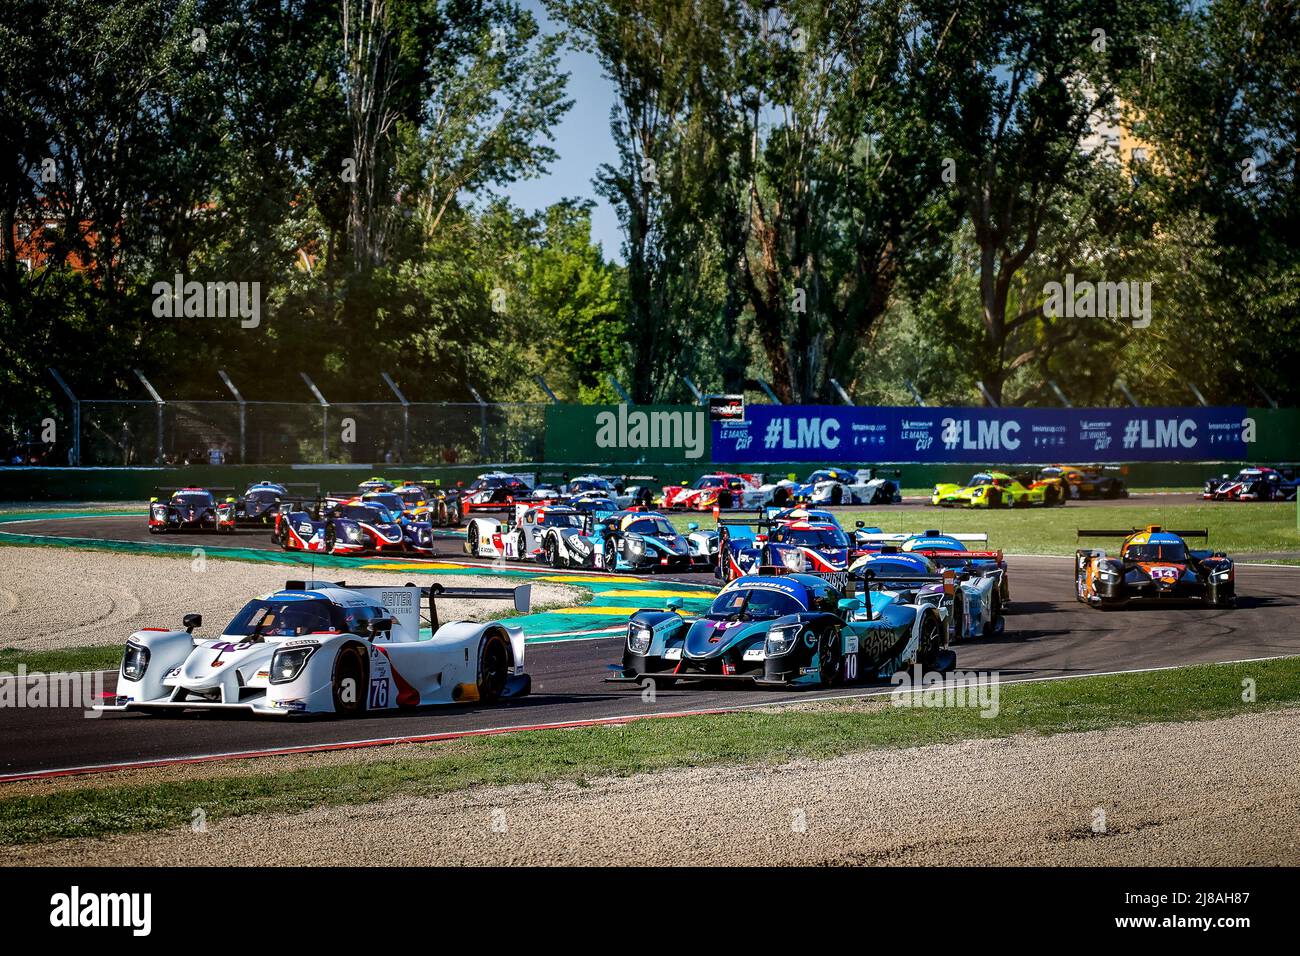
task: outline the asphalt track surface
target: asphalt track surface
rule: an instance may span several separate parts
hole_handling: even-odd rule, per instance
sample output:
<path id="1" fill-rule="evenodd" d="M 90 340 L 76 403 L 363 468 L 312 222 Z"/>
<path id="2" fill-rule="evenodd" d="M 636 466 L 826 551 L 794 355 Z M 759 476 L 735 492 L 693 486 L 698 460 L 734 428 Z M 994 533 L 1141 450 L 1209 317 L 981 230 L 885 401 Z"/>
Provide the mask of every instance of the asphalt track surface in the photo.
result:
<path id="1" fill-rule="evenodd" d="M 527 665 L 533 679 L 533 695 L 505 705 L 437 707 L 348 720 L 251 718 L 227 715 L 189 714 L 178 717 L 115 713 L 88 719 L 80 709 L 0 708 L 0 776 L 158 761 L 167 762 L 282 748 L 319 748 L 359 742 L 467 733 L 777 704 L 796 700 L 890 692 L 889 685 L 797 692 L 700 686 L 658 689 L 653 701 L 644 701 L 640 688 L 604 683 L 608 665 L 621 657 L 621 636 L 529 645 Z M 1103 673 L 1300 654 L 1300 568 L 1238 565 L 1238 607 L 1230 610 L 1161 607 L 1102 612 L 1079 604 L 1073 597 L 1073 571 L 1070 557 L 1008 557 L 1012 601 L 1003 636 L 956 646 L 959 669 L 996 671 L 1003 681 L 1054 679 Z M 23 533 L 114 540 L 151 541 L 140 517 L 64 519 L 22 523 Z M 244 547 L 274 548 L 265 530 L 241 531 L 232 536 L 169 536 L 163 541 L 205 540 Z M 457 541 L 443 541 L 446 556 L 461 555 Z M 712 579 L 706 573 L 672 577 L 702 583 Z M 111 694 L 115 675 L 108 673 L 104 689 Z"/>

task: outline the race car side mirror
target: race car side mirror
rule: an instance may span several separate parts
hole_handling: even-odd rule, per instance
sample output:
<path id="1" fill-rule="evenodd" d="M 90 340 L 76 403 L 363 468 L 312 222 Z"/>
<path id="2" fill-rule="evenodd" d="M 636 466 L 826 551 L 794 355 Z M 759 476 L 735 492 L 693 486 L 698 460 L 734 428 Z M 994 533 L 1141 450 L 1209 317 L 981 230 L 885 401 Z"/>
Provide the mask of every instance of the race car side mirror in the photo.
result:
<path id="1" fill-rule="evenodd" d="M 860 529 L 865 527 L 865 522 L 862 520 L 857 520 L 855 523 L 855 527 Z"/>
<path id="2" fill-rule="evenodd" d="M 837 606 L 842 615 L 849 616 L 863 607 L 863 602 L 857 598 L 843 598 L 838 601 Z"/>
<path id="3" fill-rule="evenodd" d="M 670 597 L 665 603 L 665 608 L 667 611 L 676 612 L 680 611 L 683 605 L 683 600 L 679 597 Z"/>
<path id="4" fill-rule="evenodd" d="M 202 627 L 202 618 L 201 614 L 191 613 L 183 616 L 182 624 L 188 633 L 192 633 L 197 628 Z"/>
<path id="5" fill-rule="evenodd" d="M 693 532 L 699 530 L 700 527 L 698 523 L 694 522 L 689 522 L 687 527 L 689 531 Z"/>
<path id="6" fill-rule="evenodd" d="M 369 631 L 372 637 L 377 637 L 391 632 L 392 626 L 392 620 L 388 618 L 379 618 L 369 621 Z"/>

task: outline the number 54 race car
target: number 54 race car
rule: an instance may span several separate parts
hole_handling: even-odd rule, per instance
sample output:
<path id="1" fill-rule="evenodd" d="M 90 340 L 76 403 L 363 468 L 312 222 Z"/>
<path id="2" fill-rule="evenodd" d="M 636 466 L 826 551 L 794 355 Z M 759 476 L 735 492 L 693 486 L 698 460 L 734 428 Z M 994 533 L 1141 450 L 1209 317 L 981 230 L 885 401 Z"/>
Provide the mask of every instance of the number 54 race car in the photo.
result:
<path id="1" fill-rule="evenodd" d="M 1131 602 L 1171 603 L 1192 602 L 1223 608 L 1235 606 L 1235 569 L 1232 561 L 1224 553 L 1205 550 L 1191 550 L 1184 539 L 1190 537 L 1207 538 L 1207 531 L 1167 531 L 1153 524 L 1144 529 L 1118 530 L 1079 530 L 1078 537 L 1122 537 L 1124 541 L 1118 557 L 1108 556 L 1103 550 L 1081 549 L 1076 552 L 1076 596 L 1080 602 L 1103 608 L 1123 606 Z"/>
<path id="2" fill-rule="evenodd" d="M 524 640 L 521 628 L 497 621 L 485 623 L 454 621 L 439 625 L 435 599 L 512 599 L 517 611 L 528 612 L 531 587 L 447 589 L 441 585 L 365 586 L 315 581 L 288 582 L 284 589 L 251 601 L 211 640 L 193 634 L 202 624 L 201 614 L 185 614 L 182 630 L 144 629 L 128 637 L 120 668 L 115 703 L 95 709 L 152 711 L 219 710 L 271 715 L 334 714 L 343 716 L 435 704 L 492 702 L 528 695 L 532 683 L 524 668 Z M 427 609 L 428 630 L 422 628 L 421 608 Z"/>

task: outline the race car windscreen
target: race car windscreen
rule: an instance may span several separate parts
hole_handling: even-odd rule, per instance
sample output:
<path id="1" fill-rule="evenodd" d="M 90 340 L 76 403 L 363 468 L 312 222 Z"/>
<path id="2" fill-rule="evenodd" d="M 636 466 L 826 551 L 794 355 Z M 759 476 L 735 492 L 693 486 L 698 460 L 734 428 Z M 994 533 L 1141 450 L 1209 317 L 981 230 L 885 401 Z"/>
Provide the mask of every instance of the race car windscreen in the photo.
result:
<path id="1" fill-rule="evenodd" d="M 352 505 L 340 507 L 338 516 L 359 521 L 385 523 L 383 524 L 394 523 L 394 519 L 387 509 L 378 505 Z"/>
<path id="2" fill-rule="evenodd" d="M 732 618 L 749 620 L 774 618 L 803 612 L 807 609 L 793 596 L 784 592 L 770 589 L 744 588 L 724 592 L 716 598 L 709 612 L 711 618 Z"/>
<path id="3" fill-rule="evenodd" d="M 570 489 L 572 493 L 601 492 L 611 492 L 612 488 L 608 482 L 602 479 L 580 479 L 574 481 L 571 485 Z"/>
<path id="4" fill-rule="evenodd" d="M 907 578 L 932 575 L 938 571 L 927 562 L 925 566 L 904 561 L 880 560 L 870 562 L 864 566 L 864 570 L 869 571 L 877 578 L 888 579 Z"/>
<path id="5" fill-rule="evenodd" d="M 1124 555 L 1125 560 L 1137 562 L 1161 562 L 1182 563 L 1186 561 L 1186 548 L 1180 543 L 1149 543 L 1131 545 L 1125 550 Z"/>
<path id="6" fill-rule="evenodd" d="M 849 544 L 847 537 L 841 529 L 834 527 L 820 527 L 816 528 L 778 528 L 772 532 L 770 539 L 773 543 L 797 545 L 810 548 L 846 548 Z"/>
<path id="7" fill-rule="evenodd" d="M 583 527 L 583 516 L 573 513 L 566 513 L 546 512 L 537 523 L 544 527 Z"/>
<path id="8" fill-rule="evenodd" d="M 370 495 L 365 498 L 366 502 L 379 505 L 390 511 L 399 512 L 403 510 L 403 500 L 400 496 L 390 493 L 382 493 L 380 494 Z"/>
<path id="9" fill-rule="evenodd" d="M 182 505 L 189 507 L 209 507 L 215 503 L 212 494 L 205 492 L 196 492 L 174 495 L 172 499 L 172 503 Z"/>
<path id="10" fill-rule="evenodd" d="M 245 605 L 222 632 L 224 636 L 257 637 L 295 637 L 316 632 L 342 629 L 344 621 L 340 610 L 326 599 L 284 601 L 254 600 Z"/>
<path id="11" fill-rule="evenodd" d="M 706 476 L 698 479 L 694 486 L 695 489 L 706 489 L 719 488 L 724 485 L 724 481 L 721 477 L 715 476 Z"/>
<path id="12" fill-rule="evenodd" d="M 632 533 L 655 536 L 676 537 L 678 532 L 666 519 L 658 518 L 640 518 L 630 523 L 625 530 Z"/>

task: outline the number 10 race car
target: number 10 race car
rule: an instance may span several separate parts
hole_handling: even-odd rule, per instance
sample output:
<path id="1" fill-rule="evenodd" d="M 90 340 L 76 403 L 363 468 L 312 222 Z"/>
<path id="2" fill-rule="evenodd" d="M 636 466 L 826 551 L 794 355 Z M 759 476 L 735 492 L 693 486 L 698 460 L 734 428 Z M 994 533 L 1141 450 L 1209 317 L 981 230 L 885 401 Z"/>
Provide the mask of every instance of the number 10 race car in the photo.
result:
<path id="1" fill-rule="evenodd" d="M 521 628 L 500 622 L 478 623 L 454 621 L 439 626 L 435 598 L 513 599 L 517 611 L 528 612 L 530 585 L 510 589 L 401 586 L 347 586 L 342 583 L 290 581 L 284 589 L 247 603 L 213 640 L 192 634 L 202 623 L 201 614 L 186 614 L 182 630 L 144 629 L 128 637 L 120 668 L 115 703 L 95 709 L 156 711 L 221 710 L 271 715 L 335 713 L 343 716 L 422 705 L 494 701 L 527 695 L 532 682 L 524 670 L 524 640 Z M 421 609 L 426 600 L 430 635 L 422 633 Z"/>
<path id="2" fill-rule="evenodd" d="M 670 599 L 665 611 L 640 610 L 629 621 L 623 660 L 611 682 L 737 681 L 776 687 L 827 687 L 882 678 L 919 663 L 926 671 L 946 671 L 955 667 L 955 655 L 948 648 L 947 607 L 905 602 L 896 591 L 876 590 L 869 577 L 864 579 L 865 593 L 857 598 L 818 575 L 771 572 L 738 578 L 721 590 L 705 617 L 686 619 L 677 614 L 680 599 Z"/>

